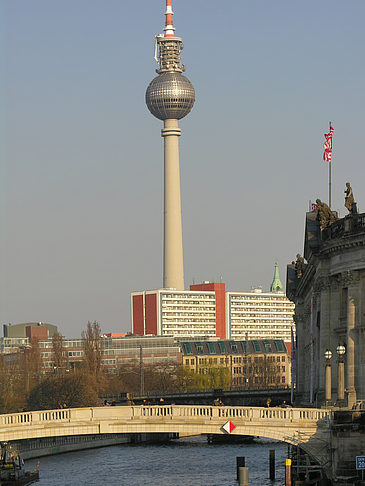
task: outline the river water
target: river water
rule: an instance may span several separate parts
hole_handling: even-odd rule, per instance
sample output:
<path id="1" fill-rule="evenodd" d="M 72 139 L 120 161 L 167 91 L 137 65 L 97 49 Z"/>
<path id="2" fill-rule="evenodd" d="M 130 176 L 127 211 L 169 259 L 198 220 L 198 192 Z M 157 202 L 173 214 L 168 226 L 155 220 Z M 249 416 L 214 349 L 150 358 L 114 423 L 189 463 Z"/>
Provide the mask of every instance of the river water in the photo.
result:
<path id="1" fill-rule="evenodd" d="M 236 456 L 246 456 L 246 465 L 249 469 L 249 486 L 284 486 L 285 459 L 287 454 L 287 445 L 279 442 L 259 440 L 249 444 L 207 444 L 206 438 L 196 438 L 175 440 L 167 444 L 129 445 L 121 445 L 40 458 L 40 479 L 37 486 L 102 486 L 106 485 L 125 486 L 236 486 Z M 275 449 L 276 463 L 276 481 L 272 483 L 269 479 L 269 449 Z M 38 460 L 28 460 L 25 469 L 33 469 Z"/>

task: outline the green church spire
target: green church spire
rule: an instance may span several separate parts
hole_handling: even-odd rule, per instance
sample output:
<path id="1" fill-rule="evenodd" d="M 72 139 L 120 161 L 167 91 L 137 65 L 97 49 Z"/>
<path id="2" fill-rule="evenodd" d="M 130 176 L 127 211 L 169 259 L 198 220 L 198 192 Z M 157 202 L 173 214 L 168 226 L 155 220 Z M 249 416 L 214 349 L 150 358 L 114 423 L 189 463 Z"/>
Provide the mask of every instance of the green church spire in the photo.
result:
<path id="1" fill-rule="evenodd" d="M 274 275 L 273 281 L 270 288 L 270 292 L 279 292 L 277 291 L 283 292 L 283 288 L 282 284 L 280 280 L 278 266 L 278 262 L 275 262 L 275 266 Z"/>

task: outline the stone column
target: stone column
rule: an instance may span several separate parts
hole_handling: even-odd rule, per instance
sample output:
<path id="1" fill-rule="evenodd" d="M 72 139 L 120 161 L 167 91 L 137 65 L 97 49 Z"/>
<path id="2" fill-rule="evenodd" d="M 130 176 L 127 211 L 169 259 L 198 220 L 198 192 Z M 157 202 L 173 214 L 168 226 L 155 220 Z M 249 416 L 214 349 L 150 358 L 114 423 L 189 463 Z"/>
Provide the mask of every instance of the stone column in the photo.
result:
<path id="1" fill-rule="evenodd" d="M 178 290 L 184 290 L 183 252 L 180 185 L 179 150 L 179 138 L 181 131 L 178 125 L 178 120 L 174 119 L 168 119 L 164 121 L 164 129 L 162 129 L 162 137 L 164 137 L 164 255 L 163 288 L 174 288 Z"/>
<path id="2" fill-rule="evenodd" d="M 331 345 L 331 321 L 332 317 L 331 300 L 331 290 L 328 278 L 322 278 L 320 284 L 321 288 L 320 297 L 320 305 L 314 308 L 315 314 L 313 317 L 314 321 L 313 329 L 314 329 L 316 336 L 318 342 L 319 340 L 318 352 L 319 368 L 316 372 L 318 383 L 318 392 L 322 398 L 326 393 L 325 391 L 326 385 L 323 374 L 323 366 L 326 366 L 324 355 L 326 350 L 333 348 Z M 320 310 L 320 319 L 319 328 L 317 325 L 317 311 Z"/>
<path id="3" fill-rule="evenodd" d="M 331 368 L 330 359 L 326 360 L 325 373 L 325 398 L 326 406 L 330 405 L 331 399 L 331 390 L 332 386 L 331 379 Z"/>
<path id="4" fill-rule="evenodd" d="M 356 321 L 356 312 L 355 289 L 352 287 L 350 287 L 348 293 L 347 325 L 346 348 L 347 377 L 348 408 L 351 408 L 356 402 L 355 373 L 355 345 L 356 333 L 355 329 Z"/>
<path id="5" fill-rule="evenodd" d="M 343 357 L 339 357 L 338 365 L 337 386 L 337 401 L 339 406 L 340 406 L 344 403 L 345 391 L 345 377 L 344 364 Z"/>
<path id="6" fill-rule="evenodd" d="M 296 303 L 295 316 L 296 333 L 298 346 L 296 350 L 296 400 L 300 403 L 302 403 L 305 392 L 305 359 L 306 357 L 302 350 L 304 350 L 307 343 L 306 340 L 307 334 L 304 330 L 305 322 L 304 317 L 303 304 Z"/>

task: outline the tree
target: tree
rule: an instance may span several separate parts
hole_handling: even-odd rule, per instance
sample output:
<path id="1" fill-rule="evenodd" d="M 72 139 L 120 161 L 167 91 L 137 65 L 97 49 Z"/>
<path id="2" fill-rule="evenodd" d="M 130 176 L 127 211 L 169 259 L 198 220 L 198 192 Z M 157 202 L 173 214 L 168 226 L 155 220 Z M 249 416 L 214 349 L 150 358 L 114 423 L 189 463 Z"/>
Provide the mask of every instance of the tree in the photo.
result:
<path id="1" fill-rule="evenodd" d="M 249 386 L 260 387 L 274 387 L 278 385 L 280 380 L 280 363 L 276 361 L 276 356 L 259 356 L 250 358 L 247 367 L 244 367 L 245 372 L 245 376 L 248 381 Z"/>
<path id="2" fill-rule="evenodd" d="M 213 365 L 207 364 L 196 372 L 192 370 L 187 366 L 179 368 L 177 375 L 177 388 L 184 391 L 195 389 L 206 390 L 212 390 L 216 388 L 226 388 L 230 387 L 231 381 L 231 376 L 230 369 L 225 367 L 218 367 Z"/>
<path id="3" fill-rule="evenodd" d="M 55 332 L 52 338 L 52 344 L 54 364 L 56 370 L 65 370 L 66 368 L 66 353 L 64 345 L 64 340 L 63 336 L 59 333 Z"/>
<path id="4" fill-rule="evenodd" d="M 30 345 L 20 349 L 18 360 L 18 366 L 19 372 L 23 377 L 25 393 L 28 395 L 31 389 L 38 384 L 40 379 L 42 375 L 42 363 L 39 346 L 38 339 L 33 338 Z"/>
<path id="5" fill-rule="evenodd" d="M 195 384 L 196 374 L 189 366 L 180 366 L 177 368 L 176 379 L 176 386 L 177 390 L 181 392 L 185 392 L 194 388 Z"/>
<path id="6" fill-rule="evenodd" d="M 99 323 L 95 320 L 92 324 L 89 320 L 86 331 L 82 331 L 82 338 L 84 342 L 85 362 L 86 368 L 90 374 L 96 378 L 98 378 L 100 373 L 101 367 L 102 356 L 101 345 L 101 331 Z"/>
<path id="7" fill-rule="evenodd" d="M 24 376 L 21 371 L 19 365 L 19 354 L 8 361 L 5 360 L 10 357 L 4 356 L 0 356 L 0 413 L 8 413 L 17 412 L 23 409 L 26 404 L 26 396 L 24 386 Z"/>
<path id="8" fill-rule="evenodd" d="M 119 396 L 121 391 L 131 391 L 130 389 L 126 390 L 124 382 L 118 374 L 114 373 L 110 373 L 102 371 L 98 381 L 98 390 L 99 396 L 110 397 L 115 397 Z"/>
<path id="9" fill-rule="evenodd" d="M 54 409 L 66 406 L 67 408 L 72 407 L 77 407 L 96 406 L 98 403 L 98 398 L 96 380 L 86 372 L 80 371 L 66 373 L 63 375 L 47 375 L 31 392 L 28 401 L 28 408 L 31 410 Z"/>
<path id="10" fill-rule="evenodd" d="M 136 366 L 132 363 L 128 364 L 124 364 L 118 368 L 117 374 L 122 383 L 120 391 L 125 392 L 133 393 L 135 394 L 139 394 L 141 386 L 140 385 L 140 378 L 141 380 L 140 370 L 139 366 Z"/>
<path id="11" fill-rule="evenodd" d="M 175 389 L 176 385 L 177 372 L 177 368 L 176 364 L 165 362 L 156 363 L 152 365 L 146 366 L 143 367 L 144 379 L 144 387 L 145 391 L 150 392 L 157 391 L 163 393 Z"/>

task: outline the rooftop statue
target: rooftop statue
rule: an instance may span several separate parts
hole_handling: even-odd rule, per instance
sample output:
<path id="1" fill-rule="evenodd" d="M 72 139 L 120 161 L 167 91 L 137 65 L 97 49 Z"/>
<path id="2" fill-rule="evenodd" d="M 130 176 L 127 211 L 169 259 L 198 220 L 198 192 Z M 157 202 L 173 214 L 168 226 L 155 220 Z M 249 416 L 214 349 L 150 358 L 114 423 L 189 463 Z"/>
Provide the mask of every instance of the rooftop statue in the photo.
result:
<path id="1" fill-rule="evenodd" d="M 335 215 L 332 212 L 327 204 L 323 202 L 319 199 L 316 200 L 317 206 L 317 219 L 320 223 L 320 227 L 322 231 L 323 230 L 333 223 L 336 219 Z"/>
<path id="2" fill-rule="evenodd" d="M 346 188 L 344 192 L 345 194 L 345 206 L 348 210 L 350 214 L 357 214 L 357 206 L 355 201 L 354 200 L 353 192 L 349 182 L 346 182 Z"/>
<path id="3" fill-rule="evenodd" d="M 295 268 L 296 274 L 298 278 L 302 278 L 305 265 L 304 260 L 304 259 L 299 253 L 296 255 Z"/>

